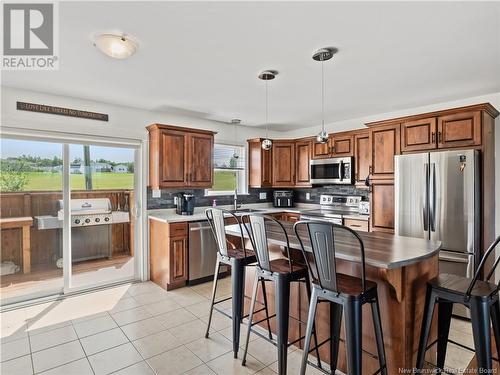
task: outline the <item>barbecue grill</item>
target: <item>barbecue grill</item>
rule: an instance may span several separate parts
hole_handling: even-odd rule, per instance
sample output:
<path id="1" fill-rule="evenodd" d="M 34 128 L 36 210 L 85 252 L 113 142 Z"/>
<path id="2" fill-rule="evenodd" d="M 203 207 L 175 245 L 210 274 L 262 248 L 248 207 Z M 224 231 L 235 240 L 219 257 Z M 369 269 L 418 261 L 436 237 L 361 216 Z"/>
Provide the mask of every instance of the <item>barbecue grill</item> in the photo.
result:
<path id="1" fill-rule="evenodd" d="M 107 198 L 94 198 L 92 199 L 71 199 L 71 213 L 72 243 L 71 247 L 72 253 L 72 261 L 75 262 L 106 257 L 111 258 L 113 249 L 112 238 L 112 228 L 111 224 L 126 223 L 130 221 L 129 213 L 125 211 L 112 211 L 111 199 Z M 63 200 L 59 200 L 57 217 L 48 215 L 35 217 L 36 226 L 39 230 L 56 229 L 63 228 L 64 210 Z M 59 243 L 58 256 L 62 257 L 62 231 L 58 230 L 60 239 Z"/>

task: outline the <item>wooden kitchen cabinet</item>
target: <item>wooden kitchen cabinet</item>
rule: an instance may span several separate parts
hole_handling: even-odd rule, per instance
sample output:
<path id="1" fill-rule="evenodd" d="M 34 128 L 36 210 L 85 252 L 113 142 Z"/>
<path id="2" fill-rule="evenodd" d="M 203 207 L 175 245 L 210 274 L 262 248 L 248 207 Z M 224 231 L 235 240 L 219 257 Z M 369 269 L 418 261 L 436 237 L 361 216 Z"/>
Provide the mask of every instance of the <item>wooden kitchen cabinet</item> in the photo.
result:
<path id="1" fill-rule="evenodd" d="M 473 146 L 481 144 L 481 111 L 470 111 L 468 112 L 462 112 L 438 117 L 438 135 L 437 139 L 438 143 L 438 148 L 451 148 Z"/>
<path id="2" fill-rule="evenodd" d="M 272 150 L 263 150 L 261 146 L 262 138 L 248 139 L 248 151 L 249 159 L 248 163 L 249 173 L 248 171 L 249 179 L 249 187 L 254 188 L 271 187 L 272 183 Z"/>
<path id="3" fill-rule="evenodd" d="M 154 124 L 147 127 L 149 134 L 149 185 L 152 189 L 186 187 L 210 188 L 213 184 L 213 144 L 214 132 L 158 124 Z"/>
<path id="4" fill-rule="evenodd" d="M 416 120 L 403 122 L 401 125 L 401 152 L 412 151 L 419 151 L 432 150 L 437 148 L 437 121 L 435 117 L 425 118 Z"/>
<path id="5" fill-rule="evenodd" d="M 322 143 L 318 142 L 314 139 L 312 142 L 312 151 L 311 158 L 314 159 L 322 159 L 331 157 L 331 145 L 329 140 L 327 143 Z"/>
<path id="6" fill-rule="evenodd" d="M 390 233 L 394 233 L 395 211 L 394 180 L 372 180 L 370 183 L 371 192 L 370 197 L 370 227 L 371 231 L 377 231 Z"/>
<path id="7" fill-rule="evenodd" d="M 295 186 L 306 187 L 311 186 L 310 181 L 310 171 L 311 149 L 311 140 L 299 140 L 295 142 L 296 167 L 295 176 Z"/>
<path id="8" fill-rule="evenodd" d="M 293 187 L 295 184 L 295 141 L 283 141 L 274 141 L 272 148 L 272 187 Z"/>
<path id="9" fill-rule="evenodd" d="M 213 134 L 194 133 L 189 135 L 189 164 L 189 186 L 194 187 L 211 187 L 213 184 L 213 153 L 214 145 Z"/>
<path id="10" fill-rule="evenodd" d="M 368 220 L 347 219 L 344 219 L 344 226 L 348 227 L 356 231 L 369 232 L 369 224 Z"/>
<path id="11" fill-rule="evenodd" d="M 371 157 L 371 147 L 369 133 L 368 131 L 363 131 L 361 132 L 357 132 L 354 136 L 354 152 L 355 174 L 355 184 L 359 186 L 365 187 L 365 180 L 369 175 L 370 171 Z"/>
<path id="12" fill-rule="evenodd" d="M 394 168 L 395 164 L 394 160 L 394 156 L 400 154 L 400 124 L 394 124 L 379 126 L 374 126 L 370 128 L 370 148 L 371 152 L 370 179 L 394 179 Z"/>
<path id="13" fill-rule="evenodd" d="M 344 133 L 335 133 L 330 135 L 331 157 L 345 157 L 354 156 L 354 136 L 352 132 L 348 132 Z"/>
<path id="14" fill-rule="evenodd" d="M 187 222 L 177 223 L 168 223 L 153 219 L 149 219 L 150 251 L 150 276 L 151 280 L 165 289 L 170 290 L 184 286 L 188 278 L 188 226 Z"/>
<path id="15" fill-rule="evenodd" d="M 283 214 L 282 212 L 281 220 L 289 222 L 294 223 L 300 220 L 300 214 L 291 212 L 284 212 Z"/>

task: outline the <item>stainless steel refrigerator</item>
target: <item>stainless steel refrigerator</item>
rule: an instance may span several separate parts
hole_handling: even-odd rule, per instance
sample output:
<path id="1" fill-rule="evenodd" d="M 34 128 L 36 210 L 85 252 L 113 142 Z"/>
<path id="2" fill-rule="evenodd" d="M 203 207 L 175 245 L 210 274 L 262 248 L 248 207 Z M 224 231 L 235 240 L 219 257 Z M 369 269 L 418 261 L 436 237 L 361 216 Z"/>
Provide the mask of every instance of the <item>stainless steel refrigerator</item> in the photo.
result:
<path id="1" fill-rule="evenodd" d="M 400 155 L 395 157 L 395 233 L 399 235 L 442 241 L 442 245 L 439 257 L 439 272 L 472 277 L 480 258 L 480 205 L 479 152 L 475 150 L 449 151 Z M 465 309 L 456 308 L 453 313 L 467 317 Z"/>

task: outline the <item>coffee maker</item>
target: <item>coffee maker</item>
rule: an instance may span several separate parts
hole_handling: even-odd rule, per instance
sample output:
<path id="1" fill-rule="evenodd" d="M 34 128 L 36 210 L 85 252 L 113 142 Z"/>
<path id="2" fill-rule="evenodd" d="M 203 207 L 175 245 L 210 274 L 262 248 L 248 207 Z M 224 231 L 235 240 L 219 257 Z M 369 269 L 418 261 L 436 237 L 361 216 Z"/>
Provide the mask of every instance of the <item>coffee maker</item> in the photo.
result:
<path id="1" fill-rule="evenodd" d="M 177 199 L 176 204 L 176 213 L 180 215 L 193 215 L 195 202 L 195 195 L 181 192 L 176 195 Z"/>

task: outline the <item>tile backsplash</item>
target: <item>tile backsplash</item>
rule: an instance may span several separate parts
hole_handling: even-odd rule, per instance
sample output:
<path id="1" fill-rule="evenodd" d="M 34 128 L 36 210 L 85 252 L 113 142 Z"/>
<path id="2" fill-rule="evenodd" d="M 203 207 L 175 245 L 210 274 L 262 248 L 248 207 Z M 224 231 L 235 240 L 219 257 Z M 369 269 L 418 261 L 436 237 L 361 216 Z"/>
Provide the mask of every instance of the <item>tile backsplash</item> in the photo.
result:
<path id="1" fill-rule="evenodd" d="M 219 196 L 205 196 L 205 189 L 161 189 L 161 198 L 153 198 L 151 189 L 148 188 L 147 195 L 147 209 L 156 209 L 175 208 L 174 202 L 174 198 L 177 193 L 183 192 L 195 195 L 195 206 L 199 207 L 202 206 L 211 206 L 214 199 L 217 199 L 217 205 L 228 205 L 233 203 L 233 195 Z M 257 189 L 249 188 L 249 194 L 242 195 L 238 195 L 238 202 L 241 204 L 272 202 L 272 195 L 273 189 Z M 259 193 L 266 192 L 267 194 L 266 199 L 259 199 Z"/>
<path id="2" fill-rule="evenodd" d="M 151 189 L 147 190 L 147 209 L 163 209 L 174 208 L 174 196 L 180 192 L 195 194 L 196 206 L 211 206 L 214 199 L 216 199 L 218 205 L 228 205 L 233 203 L 233 195 L 223 196 L 204 196 L 205 189 L 162 189 L 160 198 L 153 198 Z M 369 193 L 367 189 L 359 189 L 351 185 L 332 185 L 330 186 L 308 188 L 299 188 L 293 189 L 294 193 L 294 201 L 298 203 L 319 203 L 320 194 L 351 195 L 361 195 L 363 200 L 369 200 Z M 274 190 L 287 190 L 285 189 L 259 189 L 249 188 L 249 195 L 238 195 L 238 201 L 243 204 L 272 202 L 272 195 Z M 259 193 L 266 192 L 266 199 L 259 199 Z M 306 193 L 310 193 L 310 199 L 306 200 Z"/>

